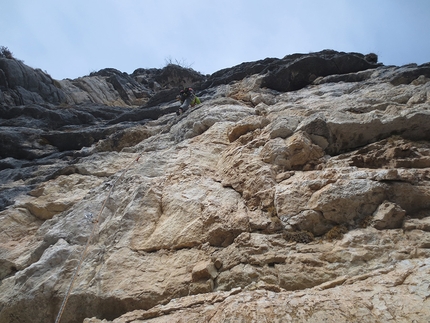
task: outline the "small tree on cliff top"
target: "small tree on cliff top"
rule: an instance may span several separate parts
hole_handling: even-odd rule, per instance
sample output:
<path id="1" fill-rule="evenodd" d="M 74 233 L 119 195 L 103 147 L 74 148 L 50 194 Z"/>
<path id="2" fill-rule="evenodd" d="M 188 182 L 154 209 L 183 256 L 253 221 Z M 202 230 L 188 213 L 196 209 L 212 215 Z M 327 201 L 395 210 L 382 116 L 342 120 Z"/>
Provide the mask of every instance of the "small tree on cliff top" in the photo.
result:
<path id="1" fill-rule="evenodd" d="M 8 48 L 4 46 L 0 46 L 0 57 L 4 58 L 13 59 L 13 54 Z"/>

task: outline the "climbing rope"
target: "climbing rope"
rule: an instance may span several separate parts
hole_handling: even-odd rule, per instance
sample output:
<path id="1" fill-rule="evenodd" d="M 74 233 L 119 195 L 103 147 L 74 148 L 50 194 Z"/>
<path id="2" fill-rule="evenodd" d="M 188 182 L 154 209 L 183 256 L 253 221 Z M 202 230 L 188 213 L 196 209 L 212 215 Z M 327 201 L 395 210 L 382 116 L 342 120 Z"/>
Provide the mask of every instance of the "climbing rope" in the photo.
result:
<path id="1" fill-rule="evenodd" d="M 54 323 L 59 323 L 65 308 L 70 295 L 78 273 L 85 258 L 88 250 L 88 248 L 96 230 L 97 224 L 99 223 L 100 217 L 113 190 L 116 184 L 123 176 L 132 165 L 136 162 L 138 162 L 142 154 L 139 154 L 137 158 L 132 161 L 124 170 L 120 176 L 116 179 L 112 185 L 106 198 L 97 216 L 93 222 L 94 224 L 90 235 L 88 239 L 84 249 L 82 252 L 77 266 L 72 277 L 72 279 L 65 296 L 56 319 Z"/>

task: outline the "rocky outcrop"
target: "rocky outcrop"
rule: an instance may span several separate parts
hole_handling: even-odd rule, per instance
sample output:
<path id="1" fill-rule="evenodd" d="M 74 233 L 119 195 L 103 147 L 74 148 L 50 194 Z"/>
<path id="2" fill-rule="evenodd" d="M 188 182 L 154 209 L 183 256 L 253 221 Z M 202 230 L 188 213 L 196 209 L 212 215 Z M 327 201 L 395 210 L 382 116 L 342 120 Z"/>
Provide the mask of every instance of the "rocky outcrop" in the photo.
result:
<path id="1" fill-rule="evenodd" d="M 161 91 L 165 91 L 173 88 L 176 95 L 169 99 L 174 100 L 179 89 L 202 81 L 206 77 L 191 69 L 172 64 L 160 69 L 137 69 L 130 75 L 112 68 L 107 68 L 76 79 L 54 80 L 46 73 L 38 69 L 33 69 L 16 59 L 0 57 L 0 103 L 11 106 L 49 103 L 59 105 L 101 104 L 109 106 L 133 107 L 146 105 L 151 98 Z M 170 100 L 162 100 L 165 102 Z"/>
<path id="2" fill-rule="evenodd" d="M 307 64 L 297 82 L 305 77 L 307 85 L 298 89 L 274 89 L 263 85 L 277 73 L 282 84 L 290 74 L 284 69 L 273 68 L 274 60 L 259 61 L 251 74 L 199 89 L 204 102 L 179 117 L 173 112 L 175 104 L 168 100 L 140 110 L 152 111 L 154 117 L 136 118 L 136 108 L 117 108 L 96 104 L 65 107 L 46 104 L 3 107 L 2 128 L 15 129 L 16 147 L 3 139 L 0 176 L 2 201 L 0 243 L 0 322 L 54 322 L 74 276 L 75 281 L 60 322 L 108 323 L 169 322 L 320 322 L 429 322 L 430 240 L 430 121 L 430 78 L 426 73 L 428 65 L 375 66 L 375 57 L 355 54 L 331 53 L 346 74 L 311 75 Z M 326 55 L 290 56 L 291 71 L 305 62 L 322 62 Z M 67 124 L 59 122 L 62 109 L 67 110 Z M 88 134 L 85 144 L 80 144 L 79 130 Z M 85 255 L 78 275 L 74 275 L 82 255 Z M 371 69 L 355 70 L 361 64 L 370 64 Z M 26 143 L 18 130 L 29 131 Z M 264 64 L 272 69 L 262 74 Z"/>
<path id="3" fill-rule="evenodd" d="M 39 69 L 34 69 L 26 65 L 21 61 L 10 58 L 6 58 L 0 57 L 0 102 L 9 105 L 21 105 L 34 103 L 41 104 L 46 102 L 53 103 L 65 102 L 65 94 L 57 86 L 58 84 L 46 73 Z"/>
<path id="4" fill-rule="evenodd" d="M 343 74 L 370 69 L 382 65 L 377 63 L 377 58 L 375 54 L 364 55 L 357 53 L 347 53 L 330 50 L 325 50 L 317 53 L 289 55 L 281 59 L 269 58 L 255 62 L 243 63 L 233 67 L 221 70 L 209 76 L 205 76 L 189 68 L 182 67 L 174 64 L 169 64 L 161 69 L 137 69 L 130 75 L 112 68 L 107 68 L 76 79 L 53 80 L 48 74 L 38 69 L 34 70 L 18 60 L 11 58 L 0 58 L 0 103 L 11 105 L 41 104 L 47 102 L 54 104 L 67 104 L 71 105 L 92 103 L 113 106 L 145 106 L 150 107 L 174 100 L 180 88 L 192 86 L 199 91 L 203 91 L 215 86 L 241 80 L 248 76 L 255 75 L 262 75 L 261 86 L 280 91 L 293 91 L 305 87 L 318 77 L 337 74 Z M 392 82 L 399 82 L 414 76 L 405 74 Z M 424 69 L 422 74 L 428 75 L 428 71 Z"/>
<path id="5" fill-rule="evenodd" d="M 238 81 L 255 74 L 264 75 L 260 86 L 283 92 L 298 90 L 313 82 L 316 78 L 330 75 L 343 74 L 361 71 L 374 68 L 381 65 L 377 63 L 377 56 L 373 54 L 364 55 L 359 53 L 347 53 L 330 50 L 326 50 L 316 53 L 288 55 L 281 59 L 269 58 L 255 62 L 243 63 L 234 67 L 221 70 L 211 75 L 203 86 L 203 88 L 223 84 L 227 84 L 233 81 Z"/>

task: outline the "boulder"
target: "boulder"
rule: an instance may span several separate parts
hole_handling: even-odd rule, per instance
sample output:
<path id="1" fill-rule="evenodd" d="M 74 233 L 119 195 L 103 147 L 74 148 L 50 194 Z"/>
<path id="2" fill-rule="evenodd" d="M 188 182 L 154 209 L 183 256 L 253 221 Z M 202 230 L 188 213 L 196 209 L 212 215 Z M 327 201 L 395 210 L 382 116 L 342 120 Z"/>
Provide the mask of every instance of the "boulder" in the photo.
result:
<path id="1" fill-rule="evenodd" d="M 401 227 L 406 213 L 402 208 L 394 203 L 388 201 L 384 201 L 378 208 L 374 213 L 371 225 L 375 228 L 379 230 L 386 229 L 393 229 Z"/>
<path id="2" fill-rule="evenodd" d="M 306 165 L 317 164 L 319 158 L 323 157 L 324 153 L 322 149 L 318 146 L 313 144 L 309 136 L 304 132 L 298 131 L 286 139 L 276 138 L 269 141 L 265 144 L 261 151 L 261 157 L 264 162 L 283 167 L 284 170 L 290 170 L 299 168 L 301 169 Z"/>
<path id="3" fill-rule="evenodd" d="M 355 53 L 345 53 L 327 50 L 315 54 L 307 55 L 298 55 L 294 57 L 288 56 L 281 60 L 276 67 L 272 67 L 268 73 L 264 78 L 261 86 L 270 88 L 282 92 L 298 90 L 312 83 L 317 77 L 338 74 L 344 74 L 362 71 L 363 70 L 375 68 L 380 65 L 368 61 L 364 55 Z"/>

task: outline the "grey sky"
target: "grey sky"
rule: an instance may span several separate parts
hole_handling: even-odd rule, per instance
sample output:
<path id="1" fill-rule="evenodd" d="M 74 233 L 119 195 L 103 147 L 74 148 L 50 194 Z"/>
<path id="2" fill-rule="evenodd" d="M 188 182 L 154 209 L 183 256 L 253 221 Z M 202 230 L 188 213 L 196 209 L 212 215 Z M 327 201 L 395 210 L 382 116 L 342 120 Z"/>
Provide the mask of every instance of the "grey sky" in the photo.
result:
<path id="1" fill-rule="evenodd" d="M 329 49 L 348 52 L 376 53 L 384 65 L 399 65 L 430 62 L 430 0 L 207 0 L 37 0 L 0 0 L 0 45 L 9 47 L 16 58 L 23 60 L 27 65 L 45 70 L 55 79 L 74 78 L 108 67 L 131 73 L 138 68 L 162 68 L 168 62 L 177 62 L 206 74 L 244 62 L 296 53 L 305 53 Z"/>

